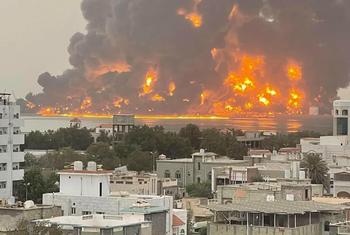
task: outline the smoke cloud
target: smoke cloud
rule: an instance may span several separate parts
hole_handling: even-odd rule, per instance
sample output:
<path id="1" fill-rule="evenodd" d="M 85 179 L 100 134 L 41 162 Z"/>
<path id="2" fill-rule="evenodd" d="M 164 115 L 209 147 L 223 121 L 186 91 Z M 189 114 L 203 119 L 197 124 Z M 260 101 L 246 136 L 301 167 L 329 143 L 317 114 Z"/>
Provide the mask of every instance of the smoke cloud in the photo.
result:
<path id="1" fill-rule="evenodd" d="M 350 53 L 350 2 L 345 0 L 306 0 L 302 1 L 288 0 L 132 0 L 83 0 L 81 5 L 82 13 L 87 21 L 87 34 L 77 33 L 72 36 L 68 50 L 72 67 L 60 75 L 53 75 L 47 72 L 40 75 L 37 82 L 43 87 L 41 94 L 27 94 L 28 107 L 35 111 L 59 113 L 111 113 L 124 112 L 144 114 L 177 114 L 192 113 L 229 115 L 241 112 L 303 112 L 310 106 L 317 106 L 326 111 L 330 109 L 330 104 L 337 94 L 337 89 L 347 87 L 349 83 Z"/>

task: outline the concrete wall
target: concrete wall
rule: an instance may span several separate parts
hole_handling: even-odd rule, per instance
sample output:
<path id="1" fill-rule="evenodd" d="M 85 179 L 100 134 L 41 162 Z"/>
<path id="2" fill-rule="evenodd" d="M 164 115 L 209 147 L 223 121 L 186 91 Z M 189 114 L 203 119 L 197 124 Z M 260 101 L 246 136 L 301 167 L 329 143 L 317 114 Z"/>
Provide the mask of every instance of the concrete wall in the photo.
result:
<path id="1" fill-rule="evenodd" d="M 74 206 L 77 215 L 82 215 L 82 211 L 88 211 L 92 213 L 97 213 L 102 212 L 106 214 L 115 215 L 120 214 L 123 209 L 131 207 L 135 203 L 140 199 L 146 200 L 148 202 L 153 206 L 163 207 L 169 210 L 166 217 L 167 225 L 167 233 L 165 234 L 170 234 L 172 230 L 172 218 L 173 198 L 169 196 L 161 197 L 144 197 L 140 198 L 136 197 L 100 197 L 74 196 L 57 194 L 53 194 L 49 193 L 43 195 L 43 203 L 50 205 L 60 205 L 65 215 L 72 215 L 72 209 Z"/>
<path id="2" fill-rule="evenodd" d="M 283 228 L 265 227 L 253 226 L 255 227 L 250 227 L 248 231 L 246 225 L 233 225 L 219 224 L 209 223 L 207 234 L 210 235 L 265 235 L 321 235 L 323 234 L 319 225 L 318 224 L 300 227 L 294 228 Z"/>
<path id="3" fill-rule="evenodd" d="M 62 215 L 62 211 L 60 207 L 55 206 L 55 207 L 36 208 L 23 210 L 25 209 L 21 208 L 17 209 L 10 209 L 0 208 L 0 231 L 13 230 L 17 227 L 20 222 L 25 221 L 31 221 L 37 219 L 42 219 L 60 216 Z"/>
<path id="4" fill-rule="evenodd" d="M 109 175 L 103 175 L 95 174 L 97 175 L 91 174 L 92 175 L 84 174 L 85 175 L 79 174 L 74 174 L 76 173 L 68 174 L 65 173 L 60 175 L 60 193 L 69 195 L 82 196 L 99 196 L 100 187 L 100 183 L 102 183 L 102 196 L 109 195 L 109 190 L 110 186 L 109 179 Z"/>

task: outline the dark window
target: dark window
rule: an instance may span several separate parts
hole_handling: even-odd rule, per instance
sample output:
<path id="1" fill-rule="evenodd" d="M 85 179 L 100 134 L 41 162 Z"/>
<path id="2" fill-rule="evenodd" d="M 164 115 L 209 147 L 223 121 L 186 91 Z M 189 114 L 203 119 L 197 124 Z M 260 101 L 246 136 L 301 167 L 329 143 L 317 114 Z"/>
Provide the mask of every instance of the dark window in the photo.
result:
<path id="1" fill-rule="evenodd" d="M 342 110 L 342 114 L 343 116 L 347 116 L 348 114 L 348 110 Z"/>
<path id="2" fill-rule="evenodd" d="M 201 170 L 201 165 L 199 161 L 197 164 L 197 169 L 200 170 Z"/>
<path id="3" fill-rule="evenodd" d="M 99 186 L 99 195 L 101 198 L 102 194 L 102 183 L 100 181 Z"/>
<path id="4" fill-rule="evenodd" d="M 339 115 L 339 110 L 336 110 L 336 115 Z"/>
<path id="5" fill-rule="evenodd" d="M 305 199 L 309 199 L 309 192 L 307 188 L 305 191 Z"/>
<path id="6" fill-rule="evenodd" d="M 164 175 L 165 178 L 170 178 L 170 171 L 169 170 L 165 170 Z"/>
<path id="7" fill-rule="evenodd" d="M 197 182 L 198 184 L 201 183 L 201 178 L 199 177 L 197 177 Z"/>
<path id="8" fill-rule="evenodd" d="M 181 172 L 179 170 L 175 172 L 175 178 L 177 179 L 181 179 Z"/>
<path id="9" fill-rule="evenodd" d="M 348 135 L 348 119 L 346 118 L 337 118 L 337 135 Z"/>
<path id="10" fill-rule="evenodd" d="M 324 231 L 330 231 L 330 222 L 328 221 L 327 220 L 324 224 Z"/>

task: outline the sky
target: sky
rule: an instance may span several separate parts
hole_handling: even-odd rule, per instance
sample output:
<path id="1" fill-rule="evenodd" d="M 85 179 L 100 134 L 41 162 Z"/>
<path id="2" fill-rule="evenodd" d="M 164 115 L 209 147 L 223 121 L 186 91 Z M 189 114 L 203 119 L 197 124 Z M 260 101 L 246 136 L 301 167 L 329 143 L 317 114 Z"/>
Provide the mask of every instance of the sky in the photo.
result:
<path id="1" fill-rule="evenodd" d="M 81 0 L 1 0 L 0 15 L 0 80 L 1 82 L 0 91 L 14 92 L 17 98 L 23 97 L 30 91 L 36 92 L 40 91 L 40 87 L 37 83 L 37 77 L 42 73 L 48 71 L 54 74 L 60 74 L 69 67 L 67 48 L 71 37 L 77 31 L 84 32 L 86 23 L 81 13 L 80 6 Z"/>
<path id="2" fill-rule="evenodd" d="M 81 13 L 80 6 L 81 0 L 1 0 L 0 17 L 0 70 L 1 74 L 0 79 L 1 83 L 0 92 L 7 91 L 15 94 L 17 98 L 23 97 L 29 92 L 39 92 L 41 88 L 37 83 L 37 77 L 42 73 L 48 71 L 54 75 L 60 74 L 69 67 L 67 48 L 68 46 L 70 37 L 76 32 L 84 32 L 86 23 Z M 341 89 L 338 94 L 343 98 L 350 99 L 350 89 Z"/>

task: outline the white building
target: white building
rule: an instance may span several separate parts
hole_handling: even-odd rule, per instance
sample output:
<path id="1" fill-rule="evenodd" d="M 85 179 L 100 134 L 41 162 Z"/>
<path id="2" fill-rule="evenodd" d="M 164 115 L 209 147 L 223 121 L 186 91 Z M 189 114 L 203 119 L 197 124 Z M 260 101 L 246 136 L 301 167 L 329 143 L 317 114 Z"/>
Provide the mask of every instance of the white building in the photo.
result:
<path id="1" fill-rule="evenodd" d="M 24 153 L 20 149 L 20 145 L 24 144 L 24 134 L 21 133 L 21 128 L 23 125 L 23 120 L 20 119 L 20 107 L 13 102 L 10 101 L 10 94 L 5 94 L 1 93 L 0 96 L 0 200 L 5 200 L 12 205 L 14 203 L 13 190 L 13 182 L 16 181 L 22 180 L 24 175 L 24 170 L 20 168 L 20 163 L 24 161 Z"/>
<path id="2" fill-rule="evenodd" d="M 150 221 L 146 221 L 142 215 L 132 215 L 128 214 L 120 215 L 103 215 L 93 214 L 95 215 L 73 216 L 63 216 L 40 220 L 34 221 L 37 223 L 43 223 L 49 226 L 56 225 L 60 227 L 63 230 L 64 234 L 133 234 L 148 235 L 152 235 L 152 224 Z"/>
<path id="3" fill-rule="evenodd" d="M 304 155 L 310 153 L 317 153 L 322 155 L 322 156 L 327 162 L 330 167 L 345 166 L 350 166 L 350 146 L 349 142 L 350 138 L 350 121 L 349 117 L 350 105 L 350 100 L 336 100 L 333 104 L 334 109 L 333 112 L 333 136 L 322 136 L 319 138 L 305 138 L 301 139 L 300 143 L 301 147 L 301 151 Z"/>
<path id="4" fill-rule="evenodd" d="M 127 192 L 131 194 L 146 195 L 157 195 L 157 175 L 150 173 L 139 173 L 135 171 L 129 171 L 124 168 L 118 168 L 114 170 L 114 171 L 110 179 L 110 184 L 111 192 Z"/>
<path id="5" fill-rule="evenodd" d="M 172 216 L 173 198 L 168 196 L 136 195 L 131 195 L 127 193 L 121 193 L 111 194 L 110 187 L 110 177 L 113 173 L 110 171 L 102 171 L 96 169 L 96 164 L 93 162 L 88 163 L 87 169 L 83 169 L 83 165 L 82 162 L 74 162 L 74 170 L 66 170 L 59 172 L 60 178 L 60 193 L 48 193 L 43 195 L 43 204 L 48 205 L 56 205 L 61 206 L 64 216 L 98 214 L 119 215 L 129 209 L 134 207 L 138 203 L 142 202 L 148 205 L 146 212 L 155 213 L 165 213 L 166 229 L 164 227 L 165 235 L 172 235 Z"/>

